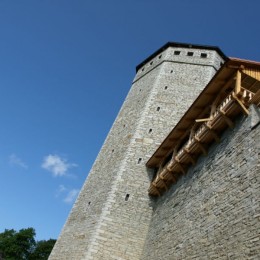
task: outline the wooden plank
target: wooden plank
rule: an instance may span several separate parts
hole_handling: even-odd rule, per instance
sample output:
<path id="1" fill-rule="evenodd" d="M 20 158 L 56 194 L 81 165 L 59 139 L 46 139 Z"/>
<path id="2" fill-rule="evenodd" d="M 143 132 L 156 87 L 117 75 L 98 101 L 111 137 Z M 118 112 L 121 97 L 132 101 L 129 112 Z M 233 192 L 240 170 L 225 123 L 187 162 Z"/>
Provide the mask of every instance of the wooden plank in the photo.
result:
<path id="1" fill-rule="evenodd" d="M 256 69 L 245 68 L 247 69 L 243 69 L 242 72 L 251 77 L 259 81 L 260 81 L 260 70 Z"/>
<path id="2" fill-rule="evenodd" d="M 260 103 L 260 88 L 256 93 L 249 101 L 249 103 L 254 104 L 258 106 Z"/>

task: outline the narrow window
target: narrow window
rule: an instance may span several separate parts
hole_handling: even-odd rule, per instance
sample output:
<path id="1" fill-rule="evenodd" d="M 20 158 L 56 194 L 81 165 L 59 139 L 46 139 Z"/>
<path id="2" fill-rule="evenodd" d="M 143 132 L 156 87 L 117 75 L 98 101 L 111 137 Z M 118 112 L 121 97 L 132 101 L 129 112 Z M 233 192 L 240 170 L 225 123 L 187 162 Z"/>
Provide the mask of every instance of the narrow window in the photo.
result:
<path id="1" fill-rule="evenodd" d="M 194 53 L 193 52 L 189 52 L 188 51 L 187 56 L 193 56 Z"/>
<path id="2" fill-rule="evenodd" d="M 168 87 L 169 86 L 165 86 L 164 89 L 166 90 Z"/>
<path id="3" fill-rule="evenodd" d="M 88 204 L 89 205 L 92 203 L 89 201 Z"/>
<path id="4" fill-rule="evenodd" d="M 130 195 L 128 194 L 126 194 L 125 199 L 125 201 L 128 201 Z"/>
<path id="5" fill-rule="evenodd" d="M 162 55 L 161 56 L 160 54 L 158 58 L 161 59 Z"/>
<path id="6" fill-rule="evenodd" d="M 201 58 L 207 58 L 207 54 L 205 53 L 201 53 L 200 57 L 201 55 Z"/>
<path id="7" fill-rule="evenodd" d="M 138 164 L 140 164 L 142 160 L 142 158 L 139 158 L 138 160 Z"/>
<path id="8" fill-rule="evenodd" d="M 112 149 L 112 154 L 114 151 L 114 149 Z"/>
<path id="9" fill-rule="evenodd" d="M 153 63 L 153 61 L 151 61 L 150 64 L 151 66 Z"/>
<path id="10" fill-rule="evenodd" d="M 157 107 L 157 111 L 160 111 L 160 107 Z"/>
<path id="11" fill-rule="evenodd" d="M 144 68 L 142 68 L 142 71 L 144 71 Z"/>
<path id="12" fill-rule="evenodd" d="M 180 55 L 180 51 L 174 51 L 174 55 Z"/>
<path id="13" fill-rule="evenodd" d="M 171 70 L 170 73 L 173 73 L 173 70 Z"/>
<path id="14" fill-rule="evenodd" d="M 152 129 L 149 129 L 149 133 L 153 132 L 152 131 Z"/>

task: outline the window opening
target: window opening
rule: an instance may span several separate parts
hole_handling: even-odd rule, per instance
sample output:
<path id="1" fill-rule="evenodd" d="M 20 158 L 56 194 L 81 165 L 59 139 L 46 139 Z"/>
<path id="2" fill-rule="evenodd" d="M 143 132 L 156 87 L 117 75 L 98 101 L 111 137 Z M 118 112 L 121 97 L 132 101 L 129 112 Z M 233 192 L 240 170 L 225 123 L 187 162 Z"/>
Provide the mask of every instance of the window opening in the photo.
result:
<path id="1" fill-rule="evenodd" d="M 140 164 L 142 160 L 142 158 L 139 158 L 138 160 L 138 164 Z"/>
<path id="2" fill-rule="evenodd" d="M 193 56 L 194 53 L 193 52 L 189 52 L 188 51 L 187 56 Z"/>
<path id="3" fill-rule="evenodd" d="M 153 132 L 152 131 L 152 129 L 149 129 L 149 133 Z"/>
<path id="4" fill-rule="evenodd" d="M 160 107 L 157 107 L 157 111 L 160 111 Z"/>
<path id="5" fill-rule="evenodd" d="M 174 51 L 174 55 L 180 55 L 180 51 Z"/>
<path id="6" fill-rule="evenodd" d="M 200 57 L 201 55 L 201 58 L 207 58 L 207 54 L 205 53 L 201 53 Z"/>
<path id="7" fill-rule="evenodd" d="M 130 196 L 130 194 L 126 194 L 125 198 L 125 202 L 126 200 L 127 202 Z"/>

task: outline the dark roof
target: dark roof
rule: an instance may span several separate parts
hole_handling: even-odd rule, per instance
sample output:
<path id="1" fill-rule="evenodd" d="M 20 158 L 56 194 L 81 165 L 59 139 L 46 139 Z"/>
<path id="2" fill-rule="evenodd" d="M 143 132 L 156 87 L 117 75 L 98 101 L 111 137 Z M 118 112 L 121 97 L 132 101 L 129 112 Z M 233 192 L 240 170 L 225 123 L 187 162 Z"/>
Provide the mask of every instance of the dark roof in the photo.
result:
<path id="1" fill-rule="evenodd" d="M 223 53 L 219 47 L 215 46 L 202 45 L 187 43 L 168 42 L 166 44 L 156 51 L 142 62 L 138 65 L 136 67 L 136 71 L 137 71 L 145 64 L 151 60 L 155 57 L 160 53 L 170 47 L 176 47 L 187 48 L 200 49 L 204 49 L 213 50 L 217 51 L 220 56 L 225 60 L 227 60 L 227 56 Z"/>

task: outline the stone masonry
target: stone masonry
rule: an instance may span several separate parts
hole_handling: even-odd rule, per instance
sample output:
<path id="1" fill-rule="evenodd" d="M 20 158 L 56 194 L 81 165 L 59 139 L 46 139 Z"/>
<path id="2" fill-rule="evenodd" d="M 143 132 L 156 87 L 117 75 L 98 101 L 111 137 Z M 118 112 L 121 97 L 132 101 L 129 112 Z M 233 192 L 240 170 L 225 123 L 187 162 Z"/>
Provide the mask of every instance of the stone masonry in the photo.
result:
<path id="1" fill-rule="evenodd" d="M 235 127 L 226 131 L 221 138 L 221 143 L 212 146 L 207 157 L 201 157 L 195 167 L 189 170 L 185 176 L 165 194 L 153 202 L 153 214 L 142 259 L 146 260 L 195 259 L 259 259 L 260 253 L 260 210 L 259 147 L 260 133 L 259 128 L 260 114 L 256 115 L 258 124 L 250 125 L 254 119 L 254 111 L 247 117 L 243 116 L 237 119 Z"/>
<path id="2" fill-rule="evenodd" d="M 74 259 L 136 260 L 141 259 L 153 260 L 162 259 L 247 259 L 254 258 L 259 252 L 259 196 L 258 161 L 259 145 L 253 141 L 259 139 L 259 128 L 250 126 L 250 117 L 238 119 L 235 128 L 224 133 L 226 137 L 221 144 L 213 145 L 207 158 L 200 157 L 198 164 L 163 196 L 158 199 L 149 198 L 147 191 L 153 176 L 153 171 L 144 165 L 202 90 L 208 83 L 225 60 L 223 53 L 217 47 L 168 43 L 138 66 L 136 75 L 129 93 L 108 135 L 66 222 L 49 259 L 53 260 Z"/>

